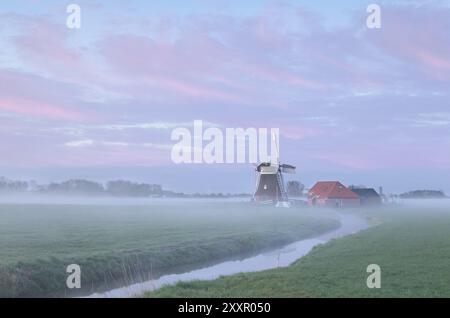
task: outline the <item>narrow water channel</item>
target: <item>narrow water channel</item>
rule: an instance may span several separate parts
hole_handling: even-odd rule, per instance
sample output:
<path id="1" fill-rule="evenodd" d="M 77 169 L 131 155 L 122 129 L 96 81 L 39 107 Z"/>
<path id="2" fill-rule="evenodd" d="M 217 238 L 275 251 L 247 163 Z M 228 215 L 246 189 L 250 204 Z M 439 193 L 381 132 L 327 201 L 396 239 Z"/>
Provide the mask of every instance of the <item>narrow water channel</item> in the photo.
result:
<path id="1" fill-rule="evenodd" d="M 179 274 L 170 274 L 162 276 L 157 279 L 134 284 L 124 287 L 118 288 L 105 292 L 93 294 L 87 297 L 96 298 L 114 298 L 131 297 L 143 294 L 145 292 L 154 290 L 168 284 L 174 284 L 181 281 L 204 280 L 212 280 L 225 275 L 229 275 L 246 272 L 253 272 L 288 266 L 308 253 L 316 246 L 328 242 L 329 240 L 356 233 L 368 227 L 368 223 L 364 218 L 354 214 L 338 213 L 341 226 L 337 229 L 314 238 L 301 240 L 290 244 L 280 248 L 238 261 L 227 261 L 211 266 Z"/>

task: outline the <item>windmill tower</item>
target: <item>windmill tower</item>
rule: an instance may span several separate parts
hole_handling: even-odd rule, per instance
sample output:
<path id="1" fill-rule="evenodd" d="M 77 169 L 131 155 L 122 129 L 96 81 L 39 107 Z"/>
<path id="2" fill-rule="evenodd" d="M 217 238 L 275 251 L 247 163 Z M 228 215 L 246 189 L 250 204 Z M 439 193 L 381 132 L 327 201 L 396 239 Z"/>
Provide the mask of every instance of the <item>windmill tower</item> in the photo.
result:
<path id="1" fill-rule="evenodd" d="M 254 195 L 254 201 L 262 203 L 271 203 L 287 205 L 288 203 L 288 197 L 283 178 L 283 173 L 295 174 L 295 168 L 294 166 L 286 164 L 281 164 L 279 160 L 279 154 L 278 145 L 274 139 L 277 153 L 275 162 L 264 162 L 259 164 L 256 168 L 256 172 L 257 176 L 256 181 L 256 189 Z"/>

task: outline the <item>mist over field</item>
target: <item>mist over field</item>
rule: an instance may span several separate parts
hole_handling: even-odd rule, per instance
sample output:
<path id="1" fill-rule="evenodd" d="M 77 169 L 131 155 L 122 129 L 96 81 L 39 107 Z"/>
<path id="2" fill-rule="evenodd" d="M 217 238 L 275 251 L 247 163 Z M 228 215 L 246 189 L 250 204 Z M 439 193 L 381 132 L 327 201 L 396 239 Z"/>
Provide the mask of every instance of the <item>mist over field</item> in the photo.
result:
<path id="1" fill-rule="evenodd" d="M 385 239 L 385 244 L 392 244 L 405 235 L 422 235 L 423 228 L 435 228 L 433 232 L 423 232 L 423 239 L 445 239 L 440 234 L 450 222 L 450 199 L 405 200 L 379 208 L 358 208 L 341 211 L 330 209 L 295 207 L 287 209 L 256 205 L 247 199 L 238 198 L 224 199 L 116 198 L 23 195 L 0 198 L 0 248 L 2 255 L 0 266 L 0 295 L 10 297 L 39 296 L 87 295 L 158 278 L 169 273 L 180 273 L 217 264 L 230 259 L 241 259 L 297 241 L 302 242 L 336 230 L 347 224 L 341 217 L 347 215 L 367 223 L 375 229 L 386 227 L 392 231 Z M 72 263 L 79 264 L 84 268 L 84 287 L 80 290 L 69 290 L 65 285 L 65 266 Z M 367 248 L 377 250 L 377 242 L 372 242 Z M 44 283 L 38 283 L 39 277 L 44 277 Z M 321 265 L 332 264 L 328 260 Z"/>
<path id="2" fill-rule="evenodd" d="M 148 200 L 144 202 L 124 200 L 104 200 L 82 201 L 59 199 L 53 202 L 0 204 L 0 249 L 2 253 L 0 264 L 0 295 L 14 297 L 39 296 L 58 296 L 80 294 L 84 295 L 158 277 L 163 274 L 199 267 L 226 259 L 236 259 L 334 229 L 339 226 L 339 221 L 324 212 L 301 214 L 287 208 L 275 214 L 275 208 L 254 205 L 249 202 L 212 202 L 208 200 Z M 83 288 L 79 290 L 68 290 L 65 284 L 65 266 L 78 263 L 84 270 Z"/>
<path id="3" fill-rule="evenodd" d="M 249 202 L 249 198 L 215 198 L 210 199 L 206 198 L 142 198 L 129 197 L 127 198 L 119 197 L 97 196 L 67 195 L 60 195 L 50 194 L 46 195 L 40 194 L 13 194 L 11 195 L 0 195 L 0 204 L 27 204 L 31 205 L 35 204 L 86 205 L 104 205 L 109 206 L 126 205 L 130 206 L 137 205 L 151 206 L 154 205 L 184 205 L 188 206 L 193 203 L 210 203 L 219 205 L 225 202 Z"/>

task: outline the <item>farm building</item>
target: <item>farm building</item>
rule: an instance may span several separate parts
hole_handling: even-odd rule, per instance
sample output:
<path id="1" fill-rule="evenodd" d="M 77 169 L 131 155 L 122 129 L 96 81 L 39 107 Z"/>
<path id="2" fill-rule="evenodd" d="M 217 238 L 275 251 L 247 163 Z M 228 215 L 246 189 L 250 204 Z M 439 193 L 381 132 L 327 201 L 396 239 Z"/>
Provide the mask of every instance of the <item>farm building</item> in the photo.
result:
<path id="1" fill-rule="evenodd" d="M 326 181 L 324 182 L 317 182 L 310 190 L 308 194 L 308 201 L 309 205 L 314 206 L 341 207 L 351 207 L 360 206 L 360 197 L 354 192 L 345 186 L 341 183 L 337 181 Z"/>
<path id="2" fill-rule="evenodd" d="M 372 206 L 381 205 L 382 203 L 382 199 L 380 195 L 372 188 L 355 188 L 351 187 L 350 189 L 359 196 L 361 204 L 361 205 L 368 206 Z"/>

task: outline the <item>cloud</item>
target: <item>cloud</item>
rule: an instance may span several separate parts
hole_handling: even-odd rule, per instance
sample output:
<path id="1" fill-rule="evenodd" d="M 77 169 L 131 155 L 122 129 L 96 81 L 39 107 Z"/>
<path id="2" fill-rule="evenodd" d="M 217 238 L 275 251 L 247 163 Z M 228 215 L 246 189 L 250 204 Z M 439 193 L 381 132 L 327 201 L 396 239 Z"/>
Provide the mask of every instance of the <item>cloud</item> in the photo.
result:
<path id="1" fill-rule="evenodd" d="M 413 119 L 413 123 L 418 126 L 430 126 L 435 127 L 446 126 L 450 126 L 450 113 L 448 112 L 439 112 L 437 113 L 422 113 L 418 114 L 417 118 Z"/>
<path id="2" fill-rule="evenodd" d="M 115 147 L 135 147 L 152 148 L 160 150 L 168 150 L 172 148 L 172 145 L 168 144 L 146 143 L 134 143 L 119 141 L 95 141 L 91 139 L 84 139 L 82 140 L 78 140 L 67 142 L 64 144 L 66 147 L 70 147 L 77 148 L 98 146 Z"/>
<path id="3" fill-rule="evenodd" d="M 39 117 L 57 120 L 61 120 L 77 122 L 90 122 L 96 119 L 96 115 L 91 109 L 87 109 L 87 104 L 79 102 L 77 97 L 81 91 L 76 87 L 37 75 L 6 69 L 0 69 L 0 81 L 2 84 L 0 87 L 0 110 L 15 114 L 19 114 L 30 117 Z"/>
<path id="4" fill-rule="evenodd" d="M 158 122 L 137 123 L 129 124 L 117 124 L 101 125 L 86 126 L 84 127 L 94 129 L 117 130 L 141 129 L 148 130 L 167 130 L 176 128 L 181 127 L 189 127 L 193 126 L 193 122 L 163 122 Z M 219 127 L 219 124 L 211 123 L 206 121 L 202 122 L 204 127 Z"/>
<path id="5" fill-rule="evenodd" d="M 420 87 L 426 82 L 435 83 L 444 83 L 449 84 L 450 80 L 449 70 L 450 66 L 450 44 L 448 40 L 450 36 L 450 7 L 426 4 L 417 6 L 386 6 L 383 10 L 383 27 L 378 32 L 366 33 L 366 39 L 372 43 L 383 55 L 395 62 L 388 65 L 396 67 L 392 70 L 402 71 L 401 76 L 405 81 L 409 75 L 409 81 Z"/>
<path id="6" fill-rule="evenodd" d="M 19 97 L 11 98 L 0 98 L 0 110 L 30 116 L 40 116 L 53 119 L 61 119 L 77 121 L 81 120 L 83 116 L 75 111 L 71 111 L 63 107 L 60 107 L 45 103 L 45 102 L 36 101 L 28 99 L 23 99 Z"/>
<path id="7" fill-rule="evenodd" d="M 91 139 L 86 139 L 82 140 L 78 140 L 65 143 L 65 146 L 70 147 L 83 147 L 90 146 L 94 145 L 94 141 Z"/>
<path id="8" fill-rule="evenodd" d="M 224 127 L 279 127 L 288 157 L 294 162 L 310 155 L 333 166 L 370 170 L 378 167 L 446 165 L 448 154 L 443 149 L 437 154 L 442 160 L 421 154 L 422 150 L 442 149 L 447 145 L 450 78 L 450 8 L 433 3 L 417 6 L 384 4 L 382 29 L 370 30 L 365 27 L 366 12 L 356 7 L 347 24 L 336 27 L 325 26 L 320 13 L 299 6 L 274 3 L 250 14 L 204 11 L 195 14 L 146 17 L 135 11 L 126 20 L 119 10 L 109 12 L 109 18 L 121 22 L 120 28 L 103 23 L 103 18 L 78 32 L 72 32 L 61 26 L 60 18 L 52 14 L 2 14 L 1 45 L 5 48 L 0 63 L 0 120 L 5 128 L 1 129 L 4 149 L 14 149 L 16 163 L 66 160 L 64 164 L 115 163 L 136 165 L 154 154 L 158 162 L 170 162 L 166 152 L 171 128 L 190 127 L 194 119 L 201 119 L 205 125 Z"/>

